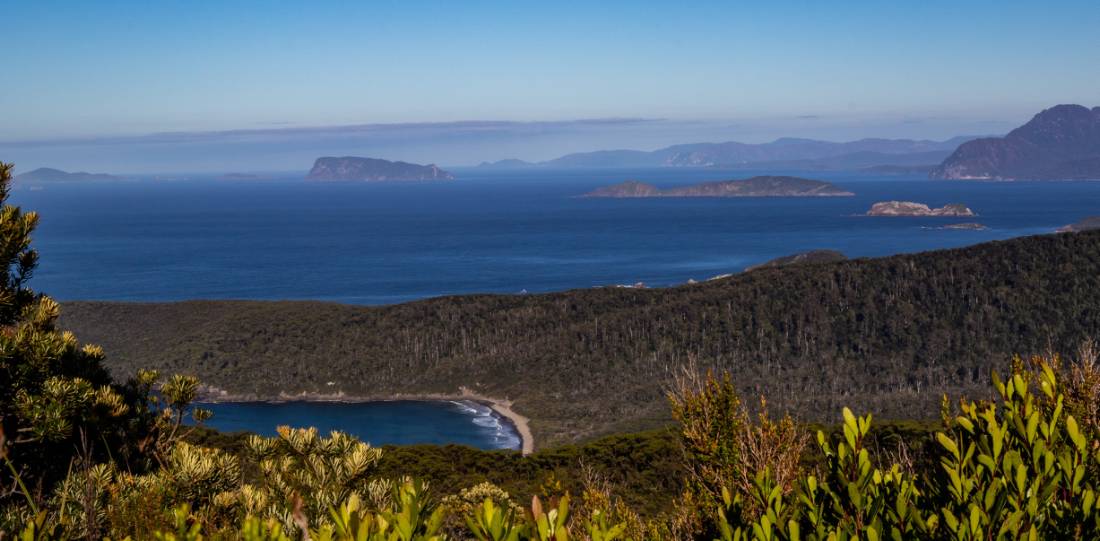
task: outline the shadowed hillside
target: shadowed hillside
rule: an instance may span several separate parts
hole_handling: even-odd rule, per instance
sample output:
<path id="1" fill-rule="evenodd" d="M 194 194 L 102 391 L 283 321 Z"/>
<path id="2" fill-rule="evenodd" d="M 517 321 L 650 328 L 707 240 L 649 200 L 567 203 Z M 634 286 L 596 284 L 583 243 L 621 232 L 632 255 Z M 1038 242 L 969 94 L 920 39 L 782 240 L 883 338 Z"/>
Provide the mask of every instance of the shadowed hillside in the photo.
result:
<path id="1" fill-rule="evenodd" d="M 731 371 L 744 394 L 765 393 L 775 409 L 788 409 L 803 419 L 832 421 L 843 405 L 893 418 L 935 416 L 942 394 L 988 393 L 987 374 L 1013 354 L 1044 351 L 1049 343 L 1069 348 L 1100 329 L 1100 231 L 1024 238 L 954 250 L 758 270 L 722 280 L 665 289 L 594 289 L 528 296 L 480 295 L 441 298 L 384 307 L 365 307 L 313 302 L 218 301 L 153 304 L 74 302 L 64 305 L 63 325 L 107 350 L 109 367 L 119 376 L 140 367 L 195 373 L 206 382 L 235 394 L 272 398 L 282 392 L 333 393 L 377 397 L 406 393 L 454 393 L 462 385 L 487 395 L 515 399 L 515 409 L 530 417 L 539 446 L 661 424 L 669 418 L 662 385 L 687 362 Z"/>

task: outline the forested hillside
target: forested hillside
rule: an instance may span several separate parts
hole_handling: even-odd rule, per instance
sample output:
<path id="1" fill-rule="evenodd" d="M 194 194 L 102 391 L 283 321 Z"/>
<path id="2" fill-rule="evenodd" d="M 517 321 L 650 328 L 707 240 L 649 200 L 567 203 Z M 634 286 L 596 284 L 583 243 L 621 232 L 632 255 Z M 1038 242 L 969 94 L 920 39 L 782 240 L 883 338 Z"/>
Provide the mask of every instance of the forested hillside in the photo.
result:
<path id="1" fill-rule="evenodd" d="M 530 418 L 539 445 L 658 425 L 669 419 L 662 386 L 685 364 L 730 371 L 743 394 L 766 393 L 773 409 L 788 410 L 801 419 L 833 421 L 843 405 L 889 418 L 935 417 L 942 394 L 986 396 L 989 372 L 1013 355 L 1073 347 L 1100 329 L 1100 231 L 1024 238 L 954 250 L 758 270 L 717 281 L 664 289 L 596 289 L 527 296 L 483 295 L 440 298 L 386 307 L 364 307 L 312 302 L 258 302 L 230 301 L 151 304 L 72 302 L 63 305 L 63 326 L 107 351 L 107 364 L 118 377 L 143 367 L 195 374 L 205 382 L 236 394 L 271 398 L 283 392 L 342 393 L 364 397 L 456 392 L 463 385 L 484 394 L 515 399 L 515 409 Z"/>

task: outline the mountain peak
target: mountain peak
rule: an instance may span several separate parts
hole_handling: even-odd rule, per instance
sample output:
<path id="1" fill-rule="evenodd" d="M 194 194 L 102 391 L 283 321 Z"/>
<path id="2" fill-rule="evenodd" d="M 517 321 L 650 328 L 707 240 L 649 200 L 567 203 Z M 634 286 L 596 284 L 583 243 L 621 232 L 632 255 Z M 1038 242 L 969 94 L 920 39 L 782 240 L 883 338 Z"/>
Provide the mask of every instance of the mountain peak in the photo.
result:
<path id="1" fill-rule="evenodd" d="M 1090 144 L 1094 143 L 1093 139 L 1100 137 L 1100 107 L 1091 110 L 1081 105 L 1065 104 L 1052 107 L 1037 114 L 1027 123 L 1009 133 L 1006 138 L 1018 138 L 1039 144 L 1046 143 L 1056 143 L 1061 144 L 1079 142 Z"/>
<path id="2" fill-rule="evenodd" d="M 986 138 L 964 143 L 936 169 L 931 174 L 932 178 L 953 179 L 1100 179 L 1100 107 L 1090 109 L 1081 105 L 1061 104 L 1047 109 L 1037 114 L 1027 123 L 1015 129 L 1003 138 Z"/>

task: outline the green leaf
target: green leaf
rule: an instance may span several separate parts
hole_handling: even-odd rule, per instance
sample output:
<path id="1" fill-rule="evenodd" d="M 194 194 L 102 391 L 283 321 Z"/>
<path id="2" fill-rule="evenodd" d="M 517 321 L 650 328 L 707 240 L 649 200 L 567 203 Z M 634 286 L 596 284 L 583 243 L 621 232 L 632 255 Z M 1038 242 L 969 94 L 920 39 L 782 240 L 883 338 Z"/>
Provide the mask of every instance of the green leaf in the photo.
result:
<path id="1" fill-rule="evenodd" d="M 957 459 L 959 459 L 959 451 L 956 443 L 952 439 L 942 432 L 937 432 L 936 437 L 937 441 L 949 452 Z"/>

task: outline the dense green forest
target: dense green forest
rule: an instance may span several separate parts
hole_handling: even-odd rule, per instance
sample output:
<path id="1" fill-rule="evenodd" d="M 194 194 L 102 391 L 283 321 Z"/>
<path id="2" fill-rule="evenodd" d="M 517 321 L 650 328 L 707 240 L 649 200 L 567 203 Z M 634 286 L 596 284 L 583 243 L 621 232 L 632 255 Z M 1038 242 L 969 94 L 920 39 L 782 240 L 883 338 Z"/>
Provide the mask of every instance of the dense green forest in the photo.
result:
<path id="1" fill-rule="evenodd" d="M 83 338 L 103 345 L 110 352 L 105 365 L 119 378 L 141 367 L 198 375 L 204 382 L 238 395 L 269 399 L 285 392 L 342 393 L 366 397 L 456 392 L 461 385 L 490 396 L 514 399 L 516 410 L 529 417 L 539 446 L 667 425 L 663 386 L 686 365 L 732 372 L 738 390 L 746 396 L 766 394 L 774 406 L 806 420 L 832 423 L 843 405 L 886 418 L 936 417 L 942 394 L 989 396 L 989 372 L 1012 356 L 1069 348 L 1100 329 L 1100 231 L 1021 238 L 963 248 L 881 258 L 761 269 L 712 282 L 661 289 L 604 288 L 535 295 L 479 295 L 447 297 L 384 307 L 367 307 L 315 302 L 204 301 L 161 304 L 66 302 L 61 321 Z"/>

